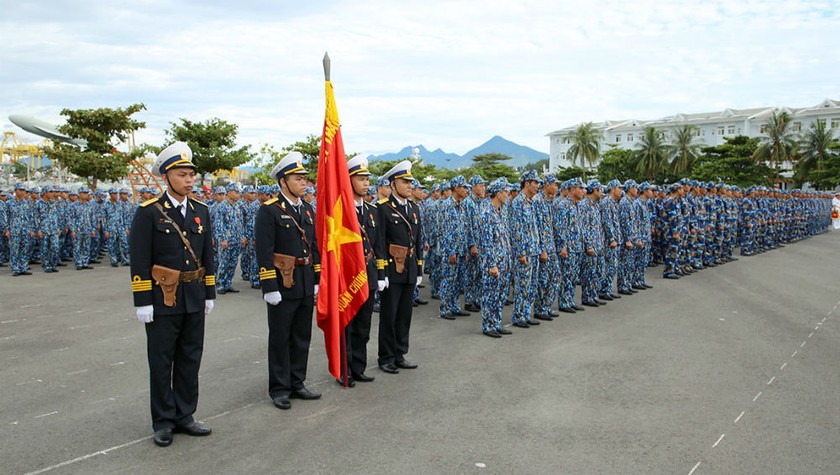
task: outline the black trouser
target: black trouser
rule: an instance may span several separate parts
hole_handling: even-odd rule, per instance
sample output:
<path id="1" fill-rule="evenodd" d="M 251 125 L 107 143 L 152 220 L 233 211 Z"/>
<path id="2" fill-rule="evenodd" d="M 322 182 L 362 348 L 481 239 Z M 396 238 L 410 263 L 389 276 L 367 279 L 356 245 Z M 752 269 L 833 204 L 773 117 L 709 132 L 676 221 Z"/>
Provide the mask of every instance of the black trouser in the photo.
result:
<path id="1" fill-rule="evenodd" d="M 355 316 L 346 327 L 347 359 L 350 373 L 363 374 L 367 366 L 367 351 L 366 346 L 370 339 L 370 333 L 373 304 L 373 290 L 370 290 L 369 298 L 366 301 L 359 309 Z"/>
<path id="2" fill-rule="evenodd" d="M 413 284 L 392 284 L 380 294 L 380 312 L 379 335 L 378 365 L 402 362 L 409 348 L 409 332 L 413 307 Z"/>
<path id="3" fill-rule="evenodd" d="M 302 299 L 283 300 L 276 306 L 267 304 L 268 324 L 269 331 L 268 348 L 269 396 L 273 398 L 284 395 L 288 395 L 294 390 L 303 389 L 306 376 L 311 335 L 312 317 L 314 302 L 314 297 L 310 296 Z"/>
<path id="4" fill-rule="evenodd" d="M 199 312 L 173 315 L 155 315 L 153 322 L 146 324 L 148 362 L 150 371 L 150 396 L 153 431 L 187 425 L 193 421 L 193 415 L 197 407 L 198 397 L 198 376 L 203 349 L 205 317 L 203 310 Z"/>

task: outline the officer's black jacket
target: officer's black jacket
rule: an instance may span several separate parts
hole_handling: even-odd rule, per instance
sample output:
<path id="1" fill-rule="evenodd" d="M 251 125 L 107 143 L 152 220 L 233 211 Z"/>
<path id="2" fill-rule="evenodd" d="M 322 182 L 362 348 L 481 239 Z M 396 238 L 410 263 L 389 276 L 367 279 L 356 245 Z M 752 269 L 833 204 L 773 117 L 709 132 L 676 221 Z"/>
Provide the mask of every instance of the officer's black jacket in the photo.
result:
<path id="1" fill-rule="evenodd" d="M 381 226 L 377 205 L 371 203 L 363 202 L 361 215 L 357 206 L 356 208 L 357 215 L 359 219 L 360 231 L 362 236 L 363 250 L 366 257 L 372 253 L 374 257 L 367 262 L 366 267 L 366 271 L 368 276 L 369 290 L 377 290 L 377 280 L 384 280 L 388 256 L 382 245 L 383 243 L 378 240 Z"/>
<path id="2" fill-rule="evenodd" d="M 419 206 L 407 199 L 407 212 L 405 206 L 399 204 L 393 194 L 389 199 L 378 202 L 379 217 L 382 224 L 377 237 L 380 247 L 386 255 L 387 261 L 385 268 L 385 274 L 389 279 L 390 284 L 415 284 L 417 276 L 422 275 L 422 264 L 423 252 L 421 240 L 421 227 Z M 392 244 L 404 246 L 414 250 L 414 256 L 406 258 L 405 267 L 402 274 L 397 274 L 393 259 L 388 252 L 388 247 Z"/>

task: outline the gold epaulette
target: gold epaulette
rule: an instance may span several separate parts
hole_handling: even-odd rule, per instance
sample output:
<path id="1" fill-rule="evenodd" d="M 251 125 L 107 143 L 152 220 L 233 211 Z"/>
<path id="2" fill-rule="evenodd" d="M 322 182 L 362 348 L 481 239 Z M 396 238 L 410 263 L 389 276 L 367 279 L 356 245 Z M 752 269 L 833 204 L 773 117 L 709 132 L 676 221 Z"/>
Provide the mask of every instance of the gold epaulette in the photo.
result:
<path id="1" fill-rule="evenodd" d="M 155 197 L 140 204 L 140 207 L 145 207 L 157 201 L 160 197 Z"/>
<path id="2" fill-rule="evenodd" d="M 377 204 L 383 204 L 388 202 L 389 201 L 386 197 L 385 199 L 382 199 L 378 201 L 377 200 Z"/>
<path id="3" fill-rule="evenodd" d="M 206 207 L 208 206 L 205 202 L 191 198 L 190 197 L 190 201 L 195 203 L 200 204 Z"/>
<path id="4" fill-rule="evenodd" d="M 272 198 L 263 203 L 265 205 L 269 205 L 273 204 L 278 201 L 278 198 Z"/>

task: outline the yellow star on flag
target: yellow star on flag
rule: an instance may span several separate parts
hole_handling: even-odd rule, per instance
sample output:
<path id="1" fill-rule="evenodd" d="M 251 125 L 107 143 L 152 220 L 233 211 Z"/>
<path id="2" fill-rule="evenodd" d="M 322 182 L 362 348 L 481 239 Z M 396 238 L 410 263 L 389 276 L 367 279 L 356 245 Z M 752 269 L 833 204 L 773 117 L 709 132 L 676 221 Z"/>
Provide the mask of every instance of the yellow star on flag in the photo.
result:
<path id="1" fill-rule="evenodd" d="M 341 198 L 339 196 L 334 207 L 332 216 L 326 215 L 327 229 L 327 251 L 333 251 L 336 261 L 336 265 L 340 270 L 340 246 L 349 243 L 358 242 L 362 240 L 361 235 L 344 226 L 343 223 L 343 206 Z M 335 227 L 338 222 L 338 228 Z"/>

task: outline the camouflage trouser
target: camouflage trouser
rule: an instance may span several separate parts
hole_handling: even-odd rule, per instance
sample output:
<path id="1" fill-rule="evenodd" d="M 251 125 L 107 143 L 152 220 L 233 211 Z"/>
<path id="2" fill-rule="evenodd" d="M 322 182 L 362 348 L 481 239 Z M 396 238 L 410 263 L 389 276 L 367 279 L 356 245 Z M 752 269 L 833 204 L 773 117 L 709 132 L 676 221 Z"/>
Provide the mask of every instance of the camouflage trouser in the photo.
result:
<path id="1" fill-rule="evenodd" d="M 526 322 L 531 319 L 533 306 L 536 296 L 539 263 L 538 256 L 528 256 L 526 265 L 522 263 L 517 259 L 514 264 L 514 304 L 512 320 L 514 323 L 521 322 Z"/>
<path id="2" fill-rule="evenodd" d="M 650 253 L 650 243 L 644 243 L 643 247 L 634 249 L 635 254 L 634 265 L 635 266 L 633 280 L 633 285 L 645 285 L 645 275 L 648 262 L 648 257 Z"/>
<path id="3" fill-rule="evenodd" d="M 703 264 L 706 265 L 711 264 L 717 257 L 717 248 L 716 243 L 717 237 L 717 233 L 715 229 L 709 231 L 707 231 L 706 234 L 705 246 L 703 258 Z"/>
<path id="4" fill-rule="evenodd" d="M 621 252 L 620 245 L 611 248 L 607 247 L 605 250 L 605 258 L 604 273 L 599 291 L 599 295 L 612 295 L 614 292 L 614 283 L 618 270 L 618 266 Z"/>
<path id="5" fill-rule="evenodd" d="M 10 257 L 10 253 L 9 242 L 4 235 L 4 230 L 0 230 L 0 264 L 8 262 Z"/>
<path id="6" fill-rule="evenodd" d="M 231 288 L 233 279 L 241 249 L 241 242 L 234 242 L 232 239 L 228 244 L 227 248 L 221 248 L 219 251 L 219 260 L 216 275 L 217 287 L 222 290 L 227 290 Z"/>
<path id="7" fill-rule="evenodd" d="M 582 253 L 569 252 L 567 258 L 559 258 L 562 282 L 558 297 L 558 306 L 561 308 L 571 308 L 575 304 L 574 299 L 576 282 L 580 279 L 580 264 Z"/>
<path id="8" fill-rule="evenodd" d="M 474 257 L 470 255 L 467 259 L 465 269 L 466 275 L 464 283 L 465 304 L 473 304 L 480 305 L 480 298 L 479 294 L 481 286 L 482 277 L 480 269 L 478 256 Z"/>
<path id="9" fill-rule="evenodd" d="M 583 254 L 581 270 L 582 301 L 585 303 L 592 302 L 597 299 L 604 265 L 604 256 L 597 254 L 591 256 Z"/>
<path id="10" fill-rule="evenodd" d="M 98 231 L 94 231 L 94 236 L 90 238 L 89 253 L 88 261 L 93 261 L 98 260 L 101 250 L 101 246 L 103 242 L 100 236 Z"/>
<path id="11" fill-rule="evenodd" d="M 28 233 L 14 232 L 13 230 L 10 234 L 9 244 L 10 250 L 10 265 L 12 272 L 22 272 L 29 271 L 29 248 L 30 238 Z"/>
<path id="12" fill-rule="evenodd" d="M 663 272 L 663 275 L 673 274 L 675 272 L 678 261 L 680 242 L 678 239 L 672 239 L 667 241 L 668 246 L 666 249 L 664 260 L 665 264 Z"/>
<path id="13" fill-rule="evenodd" d="M 68 231 L 64 236 L 62 240 L 61 253 L 61 259 L 63 260 L 67 259 L 72 258 L 73 246 L 73 241 L 72 237 Z"/>
<path id="14" fill-rule="evenodd" d="M 43 238 L 38 238 L 37 235 L 34 237 L 29 237 L 29 244 L 27 248 L 29 253 L 28 256 L 29 261 L 36 260 L 41 258 L 41 239 Z"/>
<path id="15" fill-rule="evenodd" d="M 543 315 L 549 314 L 555 299 L 557 291 L 558 274 L 559 266 L 556 255 L 552 253 L 548 255 L 548 260 L 544 263 L 540 263 L 538 269 L 538 275 L 537 279 L 538 283 L 536 299 L 534 306 L 534 314 Z"/>
<path id="16" fill-rule="evenodd" d="M 619 291 L 629 291 L 633 284 L 633 270 L 635 267 L 635 261 L 636 255 L 633 249 L 627 249 L 624 244 L 620 244 L 619 256 L 617 274 L 617 283 Z"/>
<path id="17" fill-rule="evenodd" d="M 123 231 L 116 230 L 109 233 L 109 237 L 107 239 L 107 248 L 111 264 L 128 263 L 128 256 L 123 253 L 125 247 L 122 243 L 127 243 L 127 237 Z"/>
<path id="18" fill-rule="evenodd" d="M 249 240 L 249 245 L 242 249 L 240 260 L 240 272 L 242 280 L 253 282 L 254 280 L 254 270 L 256 266 L 255 262 L 256 260 L 256 252 L 253 243 L 253 239 Z"/>
<path id="19" fill-rule="evenodd" d="M 500 268 L 500 274 L 496 278 L 486 273 L 482 276 L 480 292 L 481 297 L 482 323 L 481 329 L 485 332 L 502 328 L 502 312 L 507 296 L 507 275 L 509 272 Z"/>
<path id="20" fill-rule="evenodd" d="M 59 232 L 54 232 L 50 233 L 45 233 L 42 242 L 42 266 L 44 270 L 54 270 L 60 261 L 60 245 L 61 245 Z"/>
<path id="21" fill-rule="evenodd" d="M 427 262 L 429 267 L 429 280 L 431 289 L 430 290 L 432 296 L 440 296 L 440 290 L 443 268 L 442 270 L 443 265 L 439 256 L 438 251 L 432 248 L 429 255 L 425 256 L 425 262 Z"/>
<path id="22" fill-rule="evenodd" d="M 77 232 L 73 241 L 74 243 L 73 258 L 76 269 L 89 265 L 90 261 L 90 251 L 92 240 L 92 238 L 89 232 Z"/>
<path id="23" fill-rule="evenodd" d="M 440 286 L 439 291 L 440 301 L 439 312 L 441 316 L 448 314 L 454 314 L 461 311 L 459 304 L 459 292 L 458 271 L 464 261 L 464 257 L 460 255 L 457 259 L 457 264 L 450 264 L 448 255 L 438 263 L 440 267 Z"/>

